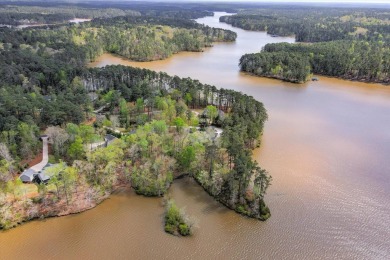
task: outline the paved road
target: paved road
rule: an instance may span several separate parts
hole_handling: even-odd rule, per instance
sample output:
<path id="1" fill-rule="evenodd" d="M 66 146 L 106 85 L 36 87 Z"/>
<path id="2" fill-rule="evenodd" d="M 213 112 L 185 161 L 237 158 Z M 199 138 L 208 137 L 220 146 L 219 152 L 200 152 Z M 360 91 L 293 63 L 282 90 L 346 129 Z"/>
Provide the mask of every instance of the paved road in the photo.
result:
<path id="1" fill-rule="evenodd" d="M 31 167 L 31 169 L 35 171 L 36 172 L 38 172 L 42 170 L 44 166 L 46 166 L 48 162 L 48 142 L 47 138 L 49 137 L 42 137 L 43 143 L 43 149 L 42 154 L 43 152 L 42 160 L 41 162 Z"/>

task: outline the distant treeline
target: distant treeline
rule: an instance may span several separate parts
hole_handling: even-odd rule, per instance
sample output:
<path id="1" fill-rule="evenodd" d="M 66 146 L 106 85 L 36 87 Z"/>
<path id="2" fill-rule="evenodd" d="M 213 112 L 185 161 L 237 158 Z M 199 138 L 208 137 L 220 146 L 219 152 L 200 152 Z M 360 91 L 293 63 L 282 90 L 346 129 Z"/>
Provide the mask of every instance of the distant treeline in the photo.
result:
<path id="1" fill-rule="evenodd" d="M 240 69 L 260 76 L 272 77 L 298 83 L 307 81 L 313 73 L 347 79 L 372 82 L 389 83 L 390 26 L 387 11 L 380 9 L 358 9 L 309 7 L 299 8 L 291 8 L 282 7 L 251 10 L 244 10 L 237 15 L 221 17 L 219 20 L 247 30 L 266 31 L 274 36 L 295 36 L 296 42 L 305 42 L 305 44 L 269 44 L 265 46 L 262 52 L 255 54 L 245 54 L 240 60 Z"/>
<path id="2" fill-rule="evenodd" d="M 220 17 L 220 21 L 248 30 L 259 31 L 266 31 L 270 34 L 278 36 L 295 36 L 297 42 L 319 42 L 350 39 L 373 40 L 379 39 L 383 37 L 387 38 L 390 33 L 390 25 L 388 22 L 388 14 L 386 10 L 378 9 L 322 8 L 307 7 L 299 8 L 292 8 L 280 7 L 275 8 L 248 10 L 243 11 L 236 15 Z"/>
<path id="3" fill-rule="evenodd" d="M 333 41 L 328 42 L 309 44 L 291 44 L 285 43 L 271 44 L 267 44 L 264 48 L 262 52 L 255 54 L 247 54 L 241 57 L 240 62 L 240 66 L 241 70 L 261 76 L 271 77 L 299 83 L 308 80 L 313 73 L 353 80 L 372 82 L 390 83 L 390 49 L 381 42 L 353 41 Z"/>
<path id="4" fill-rule="evenodd" d="M 65 23 L 74 18 L 88 18 L 90 19 L 104 17 L 106 18 L 126 15 L 133 16 L 141 15 L 138 11 L 107 8 L 102 9 L 90 8 L 78 8 L 73 6 L 59 7 L 50 7 L 28 6 L 0 6 L 0 24 L 9 25 L 36 24 L 50 24 Z"/>
<path id="5" fill-rule="evenodd" d="M 17 3 L 12 4 L 14 5 L 8 5 L 0 6 L 0 24 L 7 25 L 40 24 L 58 24 L 65 23 L 74 18 L 86 18 L 90 19 L 99 18 L 109 18 L 121 16 L 149 16 L 165 18 L 188 19 L 195 19 L 207 16 L 213 16 L 213 12 L 207 10 L 207 8 L 195 8 L 185 5 L 163 5 L 155 4 L 151 5 L 147 3 L 143 5 L 139 3 L 135 3 L 132 5 L 114 5 L 115 8 L 109 7 L 105 5 L 99 7 L 91 3 L 83 5 L 55 5 L 51 6 L 46 4 L 41 6 L 36 2 L 36 6 L 30 3 L 33 6 L 27 5 L 16 5 Z"/>

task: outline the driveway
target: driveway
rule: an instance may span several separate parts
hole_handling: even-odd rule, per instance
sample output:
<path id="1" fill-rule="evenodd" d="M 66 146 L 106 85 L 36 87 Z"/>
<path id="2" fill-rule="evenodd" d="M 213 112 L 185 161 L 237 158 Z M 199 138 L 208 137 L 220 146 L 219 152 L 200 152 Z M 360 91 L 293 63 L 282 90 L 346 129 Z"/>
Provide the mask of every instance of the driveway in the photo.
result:
<path id="1" fill-rule="evenodd" d="M 41 138 L 43 142 L 43 149 L 42 154 L 43 152 L 42 160 L 41 162 L 31 167 L 30 168 L 36 172 L 38 172 L 42 170 L 48 163 L 48 137 L 46 136 L 41 137 Z"/>

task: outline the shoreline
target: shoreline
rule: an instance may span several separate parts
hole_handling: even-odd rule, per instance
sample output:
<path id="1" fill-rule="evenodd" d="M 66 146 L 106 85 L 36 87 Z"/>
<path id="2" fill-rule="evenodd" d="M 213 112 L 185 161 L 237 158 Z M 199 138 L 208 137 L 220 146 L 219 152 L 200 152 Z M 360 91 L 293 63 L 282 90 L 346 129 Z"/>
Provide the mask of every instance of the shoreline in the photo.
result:
<path id="1" fill-rule="evenodd" d="M 123 184 L 119 184 L 109 193 L 107 193 L 102 196 L 98 198 L 92 203 L 86 205 L 86 207 L 76 208 L 74 210 L 67 208 L 60 212 L 56 212 L 62 203 L 66 203 L 63 198 L 56 203 L 55 203 L 53 207 L 47 210 L 49 212 L 45 213 L 42 209 L 35 214 L 37 215 L 31 217 L 27 216 L 22 216 L 25 218 L 18 221 L 16 220 L 8 227 L 4 228 L 0 228 L 0 234 L 12 229 L 16 228 L 20 226 L 36 220 L 42 220 L 52 218 L 62 217 L 66 216 L 79 214 L 93 209 L 95 208 L 106 200 L 110 198 L 110 196 L 122 188 L 126 188 L 127 189 L 132 187 Z M 26 211 L 26 209 L 19 209 L 24 206 L 20 204 L 18 210 Z M 19 201 L 21 204 L 25 204 L 27 202 Z M 67 205 L 67 207 L 71 207 L 73 205 Z M 50 195 L 46 196 L 47 199 Z"/>
<path id="2" fill-rule="evenodd" d="M 341 77 L 331 76 L 323 74 L 313 74 L 314 77 L 318 76 L 331 79 L 344 80 L 350 82 L 373 84 L 380 86 L 389 87 L 390 85 L 390 78 L 388 82 L 380 81 L 371 81 L 365 80 L 353 79 L 345 77 Z M 250 72 L 239 70 L 244 74 L 250 76 L 261 78 L 265 78 L 279 81 L 284 82 L 291 83 L 295 85 L 303 85 L 309 82 L 312 82 L 312 80 L 308 80 L 304 82 L 298 82 L 292 81 L 278 77 L 262 75 L 258 75 Z"/>

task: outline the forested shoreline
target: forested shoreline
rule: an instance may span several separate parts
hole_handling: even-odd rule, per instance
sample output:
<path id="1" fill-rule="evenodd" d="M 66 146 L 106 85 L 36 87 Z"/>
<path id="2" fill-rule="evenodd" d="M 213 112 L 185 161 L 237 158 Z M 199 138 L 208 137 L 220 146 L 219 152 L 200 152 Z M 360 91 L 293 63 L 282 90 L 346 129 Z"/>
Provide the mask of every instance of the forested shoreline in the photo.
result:
<path id="1" fill-rule="evenodd" d="M 251 150 L 258 145 L 267 116 L 263 104 L 249 96 L 232 90 L 220 89 L 189 78 L 181 78 L 147 70 L 121 66 L 108 66 L 104 68 L 86 68 L 86 64 L 106 51 L 139 61 L 163 59 L 179 51 L 199 51 L 217 41 L 234 41 L 237 35 L 230 31 L 200 25 L 186 18 L 171 18 L 172 12 L 166 16 L 122 16 L 96 19 L 80 24 L 65 24 L 18 30 L 7 28 L 0 29 L 0 116 L 0 160 L 0 229 L 7 229 L 31 219 L 65 215 L 80 212 L 94 207 L 106 198 L 118 187 L 132 187 L 138 194 L 148 196 L 164 196 L 176 176 L 187 175 L 193 178 L 212 196 L 226 206 L 244 215 L 262 220 L 270 218 L 270 212 L 263 200 L 271 179 L 270 175 L 251 158 Z M 22 184 L 16 175 L 28 167 L 21 161 L 27 161 L 35 156 L 42 147 L 38 137 L 43 134 L 49 136 L 51 151 L 49 162 L 53 164 L 48 171 L 52 177 L 47 184 L 37 184 L 35 194 L 28 189 L 34 189 L 34 184 Z M 188 234 L 189 225 L 178 219 L 178 227 L 182 234 Z M 103 140 L 108 134 L 118 137 L 109 145 Z M 183 12 L 183 17 L 196 16 L 201 12 Z M 220 133 L 215 132 L 214 127 L 219 127 Z"/>
<path id="2" fill-rule="evenodd" d="M 390 49 L 380 42 L 346 41 L 334 41 L 330 42 L 307 44 L 290 44 L 286 43 L 272 44 L 267 44 L 260 53 L 243 55 L 240 60 L 240 70 L 257 75 L 275 78 L 296 83 L 302 83 L 310 79 L 313 74 L 329 76 L 350 80 L 381 83 L 386 84 L 390 83 Z"/>
<path id="3" fill-rule="evenodd" d="M 64 127 L 56 126 L 48 128 L 45 133 L 52 139 L 55 158 L 67 161 L 67 165 L 61 163 L 53 169 L 55 178 L 49 183 L 56 187 L 52 194 L 46 193 L 44 184 L 40 186 L 41 192 L 37 200 L 32 201 L 26 197 L 13 201 L 6 212 L 2 212 L 3 220 L 1 227 L 6 228 L 12 227 L 23 221 L 40 217 L 66 214 L 63 212 L 81 211 L 75 200 L 82 201 L 89 200 L 88 208 L 97 204 L 111 193 L 116 186 L 130 184 L 138 194 L 149 196 L 162 196 L 168 189 L 173 180 L 174 175 L 186 173 L 192 177 L 218 201 L 242 214 L 263 220 L 271 216 L 263 198 L 270 181 L 270 176 L 251 159 L 251 150 L 261 134 L 267 114 L 262 104 L 251 97 L 231 90 L 218 89 L 191 79 L 182 79 L 147 70 L 121 66 L 110 66 L 105 68 L 88 69 L 77 81 L 83 85 L 81 89 L 97 91 L 101 96 L 101 101 L 108 105 L 106 114 L 95 122 L 95 128 L 83 124 L 79 125 L 69 122 Z M 83 146 L 88 147 L 101 138 L 101 133 L 114 125 L 127 129 L 134 129 L 108 147 L 86 152 Z M 222 137 L 216 139 L 214 131 L 192 131 L 190 126 L 197 126 L 201 118 L 207 123 L 223 127 Z M 2 191 L 13 192 L 19 184 L 12 182 L 12 174 L 9 169 L 7 174 L 2 174 Z M 3 163 L 3 170 L 13 168 L 12 159 Z M 190 110 L 205 109 L 200 119 Z M 12 218 L 18 211 L 21 215 L 16 220 Z M 57 200 L 64 208 L 58 208 Z M 3 143 L 5 151 L 9 144 Z M 45 210 L 38 210 L 42 206 Z"/>
<path id="4" fill-rule="evenodd" d="M 388 23 L 388 14 L 386 10 L 371 8 L 336 8 L 314 7 L 302 7 L 282 6 L 278 7 L 274 7 L 251 9 L 253 10 L 242 10 L 238 14 L 220 17 L 220 21 L 246 30 L 261 31 L 265 31 L 269 34 L 275 36 L 294 36 L 297 42 L 323 42 L 341 40 L 353 40 L 358 39 L 367 41 L 389 39 L 390 29 Z"/>
<path id="5" fill-rule="evenodd" d="M 23 25 L 46 24 L 59 24 L 68 23 L 69 20 L 76 18 L 88 19 L 103 18 L 110 18 L 122 16 L 150 16 L 164 18 L 191 19 L 195 19 L 207 16 L 212 16 L 213 12 L 207 11 L 203 9 L 190 8 L 185 5 L 182 6 L 178 5 L 170 5 L 166 6 L 157 4 L 148 4 L 142 5 L 142 2 L 125 7 L 116 5 L 115 4 L 110 7 L 89 4 L 62 5 L 53 3 L 52 5 L 46 2 L 41 3 L 37 2 L 31 6 L 20 6 L 15 3 L 0 5 L 0 25 L 10 25 L 14 26 Z"/>
<path id="6" fill-rule="evenodd" d="M 280 79 L 296 83 L 302 83 L 310 79 L 313 74 L 336 77 L 344 79 L 388 84 L 390 80 L 389 74 L 390 40 L 390 28 L 385 10 L 376 9 L 314 8 L 307 7 L 298 9 L 274 8 L 243 11 L 236 15 L 220 17 L 220 21 L 248 30 L 265 31 L 275 37 L 282 36 L 294 36 L 298 44 L 267 44 L 260 53 L 243 55 L 239 64 L 241 70 L 256 75 Z"/>
<path id="7" fill-rule="evenodd" d="M 65 7 L 66 6 L 59 7 L 19 6 L 11 6 L 6 6 L 0 7 L 0 25 L 11 25 L 16 26 L 21 25 L 44 24 L 49 24 L 68 23 L 69 20 L 76 18 L 93 19 L 103 17 L 107 18 L 120 16 L 133 15 L 131 16 L 142 15 L 138 12 L 133 10 L 125 10 L 110 8 L 99 9 L 95 8 L 87 8 Z"/>

